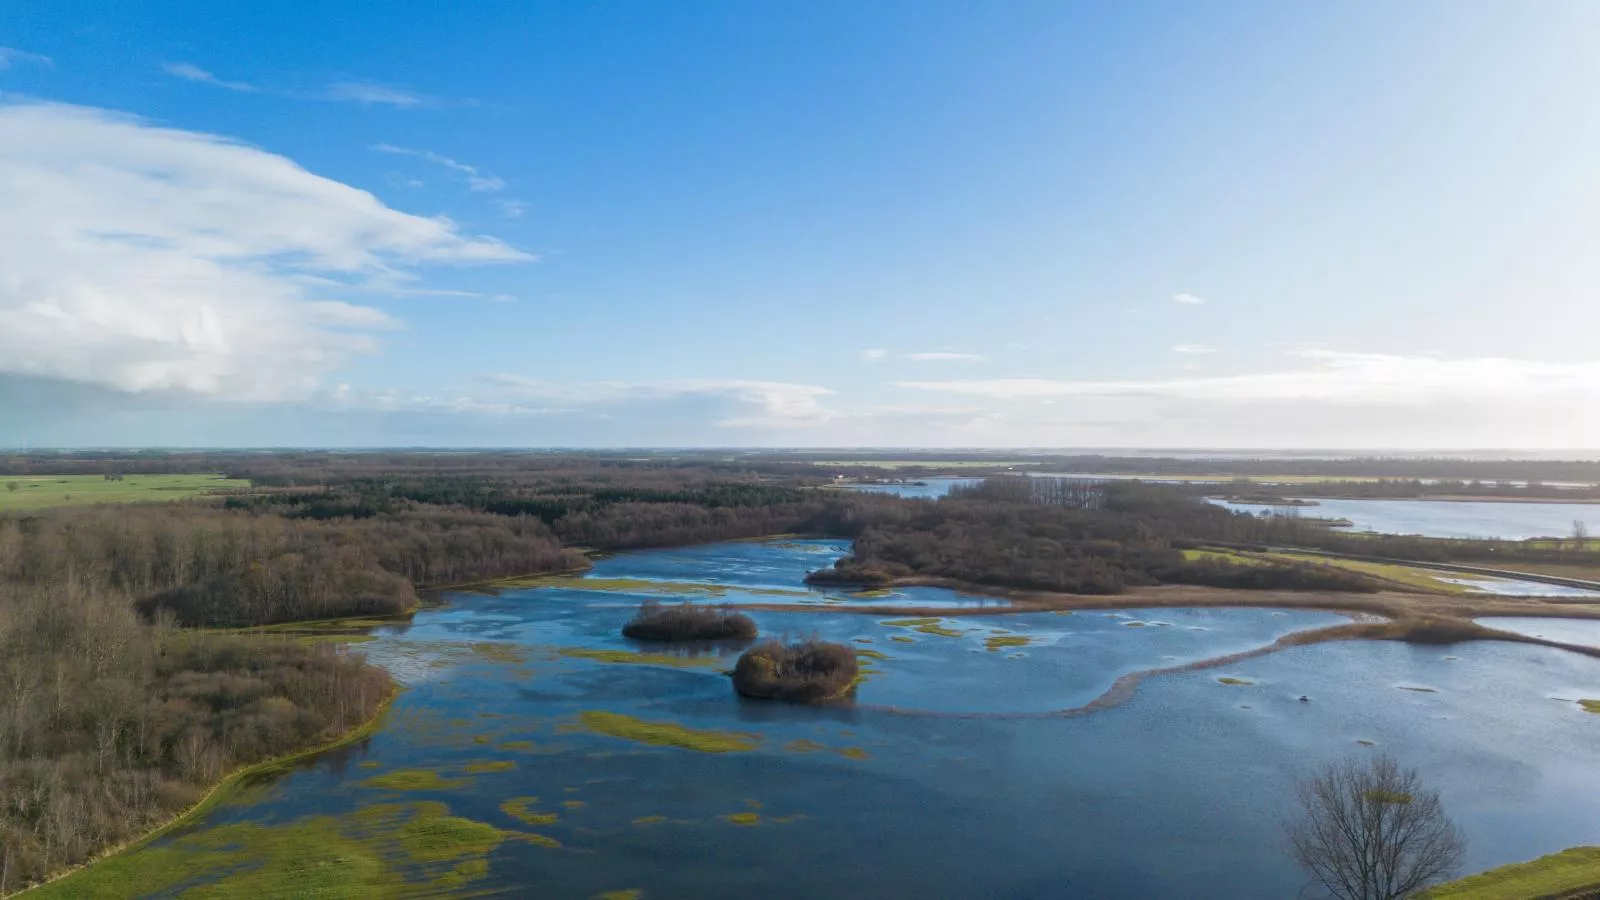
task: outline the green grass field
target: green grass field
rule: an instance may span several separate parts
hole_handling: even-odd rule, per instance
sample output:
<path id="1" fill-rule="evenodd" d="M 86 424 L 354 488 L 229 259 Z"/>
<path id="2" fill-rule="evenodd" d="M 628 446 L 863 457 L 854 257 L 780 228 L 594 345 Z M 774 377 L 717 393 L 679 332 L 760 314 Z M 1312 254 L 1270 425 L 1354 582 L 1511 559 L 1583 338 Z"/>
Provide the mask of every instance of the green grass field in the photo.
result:
<path id="1" fill-rule="evenodd" d="M 29 511 L 59 506 L 105 503 L 163 502 L 185 499 L 211 493 L 243 491 L 250 487 L 250 481 L 211 474 L 183 474 L 179 475 L 128 475 L 118 482 L 96 475 L 0 476 L 0 512 Z"/>
<path id="2" fill-rule="evenodd" d="M 1524 900 L 1528 898 L 1557 897 L 1600 886 L 1600 847 L 1577 847 L 1524 863 L 1509 865 L 1440 886 L 1423 894 L 1429 900 Z"/>

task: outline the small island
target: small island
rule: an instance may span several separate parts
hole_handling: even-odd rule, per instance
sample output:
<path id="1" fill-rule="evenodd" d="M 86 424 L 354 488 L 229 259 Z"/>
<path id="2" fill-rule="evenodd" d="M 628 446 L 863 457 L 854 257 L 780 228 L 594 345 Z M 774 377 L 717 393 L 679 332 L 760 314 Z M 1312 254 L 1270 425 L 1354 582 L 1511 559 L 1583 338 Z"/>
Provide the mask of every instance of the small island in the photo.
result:
<path id="1" fill-rule="evenodd" d="M 721 606 L 709 606 L 686 601 L 675 605 L 665 605 L 653 600 L 643 602 L 636 614 L 622 629 L 623 636 L 637 640 L 662 641 L 753 641 L 758 633 L 756 623 L 747 615 L 733 611 Z"/>
<path id="2" fill-rule="evenodd" d="M 854 686 L 860 670 L 856 652 L 847 646 L 813 638 L 788 645 L 772 638 L 747 651 L 739 658 L 732 675 L 735 690 L 742 696 L 761 699 L 777 699 L 801 703 L 813 703 L 836 699 L 846 695 Z"/>

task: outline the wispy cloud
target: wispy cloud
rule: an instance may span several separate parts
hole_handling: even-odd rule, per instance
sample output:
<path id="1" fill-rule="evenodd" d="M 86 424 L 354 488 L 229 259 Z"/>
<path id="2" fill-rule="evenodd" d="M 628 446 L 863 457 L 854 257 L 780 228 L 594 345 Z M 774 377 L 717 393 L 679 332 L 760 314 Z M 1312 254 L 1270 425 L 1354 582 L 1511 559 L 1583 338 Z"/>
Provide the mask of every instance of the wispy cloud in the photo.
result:
<path id="1" fill-rule="evenodd" d="M 475 166 L 468 165 L 446 156 L 431 151 L 406 148 L 384 143 L 371 145 L 370 150 L 383 153 L 416 157 L 449 170 L 466 183 L 471 191 L 500 191 L 507 185 L 502 178 L 483 172 Z M 507 201 L 514 204 L 519 201 Z"/>
<path id="2" fill-rule="evenodd" d="M 1187 305 L 1201 305 L 1207 303 L 1207 299 L 1190 293 L 1178 293 L 1172 296 L 1172 302 Z"/>
<path id="3" fill-rule="evenodd" d="M 105 387 L 124 392 L 178 392 L 237 400 L 279 400 L 303 397 L 350 356 L 376 350 L 373 332 L 399 326 L 382 310 L 337 299 L 358 292 L 413 288 L 426 266 L 528 261 L 531 257 L 493 238 L 464 234 L 446 219 L 411 215 L 389 208 L 365 191 L 312 174 L 285 157 L 209 134 L 161 127 L 121 114 L 76 105 L 0 103 L 0 247 L 0 374 Z"/>
<path id="4" fill-rule="evenodd" d="M 833 394 L 830 389 L 815 385 L 743 379 L 681 379 L 645 382 L 601 382 L 561 384 L 509 374 L 485 376 L 484 381 L 497 387 L 520 404 L 536 399 L 541 407 L 552 406 L 616 415 L 643 407 L 659 408 L 664 404 L 686 404 L 701 408 L 701 414 L 710 413 L 715 427 L 733 428 L 784 429 L 821 425 L 841 417 L 842 413 L 821 404 L 820 398 Z"/>
<path id="5" fill-rule="evenodd" d="M 49 67 L 54 65 L 53 60 L 49 57 L 41 54 L 33 53 L 10 47 L 0 47 L 0 70 L 6 70 L 17 64 L 22 63 L 40 65 Z"/>
<path id="6" fill-rule="evenodd" d="M 452 105 L 438 98 L 405 89 L 364 81 L 344 81 L 327 85 L 324 91 L 324 98 L 333 101 L 355 102 L 364 105 L 383 105 L 406 109 Z"/>
<path id="7" fill-rule="evenodd" d="M 896 382 L 897 387 L 1005 399 L 1052 397 L 1159 397 L 1185 401 L 1204 400 L 1239 402 L 1270 401 L 1313 401 L 1392 405 L 1417 405 L 1444 399 L 1495 399 L 1547 397 L 1577 392 L 1594 398 L 1594 408 L 1600 408 L 1600 362 L 1556 363 L 1497 358 L 1447 359 L 1303 349 L 1290 354 L 1304 361 L 1301 367 L 1257 374 L 1123 381 L 1080 381 L 1037 379 L 1006 379 Z"/>
<path id="8" fill-rule="evenodd" d="M 474 100 L 449 100 L 404 88 L 363 80 L 347 80 L 330 83 L 319 88 L 306 90 L 285 90 L 269 88 L 249 82 L 224 79 L 193 63 L 179 61 L 163 63 L 162 68 L 168 74 L 191 82 L 213 86 L 237 92 L 258 94 L 291 99 L 333 102 L 349 102 L 369 106 L 386 106 L 398 109 L 415 109 L 472 106 L 478 105 Z"/>
<path id="9" fill-rule="evenodd" d="M 1172 347 L 1172 352 L 1183 354 L 1209 354 L 1217 352 L 1217 348 L 1204 344 L 1180 344 Z"/>
<path id="10" fill-rule="evenodd" d="M 928 351 L 901 353 L 879 348 L 863 350 L 860 357 L 867 362 L 880 362 L 890 360 L 900 360 L 914 362 L 978 362 L 986 359 L 981 355 L 967 352 L 947 351 Z"/>
<path id="11" fill-rule="evenodd" d="M 263 89 L 245 82 L 220 79 L 210 72 L 192 64 L 183 62 L 174 63 L 164 63 L 162 67 L 164 71 L 171 75 L 188 81 L 206 84 L 237 92 L 250 93 L 260 93 Z"/>
<path id="12" fill-rule="evenodd" d="M 508 218 L 520 218 L 527 212 L 527 205 L 524 201 L 505 198 L 495 198 L 492 202 L 501 209 L 502 213 Z"/>

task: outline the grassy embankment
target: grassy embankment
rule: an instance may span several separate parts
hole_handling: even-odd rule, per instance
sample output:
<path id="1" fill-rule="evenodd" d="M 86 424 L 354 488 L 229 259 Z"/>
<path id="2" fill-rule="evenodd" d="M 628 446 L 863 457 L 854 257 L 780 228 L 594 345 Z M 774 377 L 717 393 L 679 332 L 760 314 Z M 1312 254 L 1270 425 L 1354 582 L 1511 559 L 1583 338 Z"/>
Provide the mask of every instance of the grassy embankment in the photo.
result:
<path id="1" fill-rule="evenodd" d="M 60 506 L 113 503 L 165 502 L 212 494 L 242 492 L 252 487 L 250 481 L 211 474 L 183 474 L 179 475 L 127 475 L 115 481 L 96 475 L 0 476 L 0 512 L 25 512 Z"/>
<path id="2" fill-rule="evenodd" d="M 1529 900 L 1533 898 L 1564 898 L 1600 890 L 1600 847 L 1589 846 L 1572 848 L 1527 862 L 1504 866 L 1439 886 L 1422 895 L 1428 900 Z"/>

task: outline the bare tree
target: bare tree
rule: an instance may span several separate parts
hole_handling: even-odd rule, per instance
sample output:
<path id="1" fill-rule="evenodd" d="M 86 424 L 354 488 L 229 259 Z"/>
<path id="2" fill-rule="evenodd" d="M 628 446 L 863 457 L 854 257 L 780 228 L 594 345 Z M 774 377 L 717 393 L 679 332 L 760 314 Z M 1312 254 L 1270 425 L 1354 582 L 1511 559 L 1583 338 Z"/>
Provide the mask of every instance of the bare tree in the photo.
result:
<path id="1" fill-rule="evenodd" d="M 1395 900 L 1417 896 L 1423 889 L 1449 877 L 1456 869 L 1465 850 L 1465 838 L 1444 812 L 1437 792 L 1425 788 L 1415 770 L 1401 768 L 1393 758 L 1383 754 L 1367 762 L 1351 759 L 1325 766 L 1298 786 L 1300 817 L 1289 824 L 1287 831 L 1295 861 L 1338 900 Z"/>
<path id="2" fill-rule="evenodd" d="M 1586 521 L 1582 520 L 1574 520 L 1572 530 L 1572 536 L 1577 546 L 1580 551 L 1585 549 L 1589 535 L 1589 530 Z"/>

